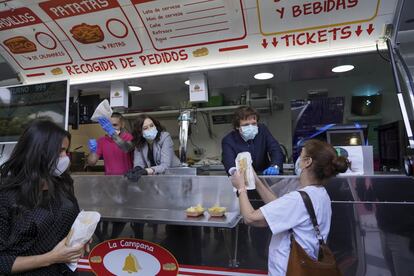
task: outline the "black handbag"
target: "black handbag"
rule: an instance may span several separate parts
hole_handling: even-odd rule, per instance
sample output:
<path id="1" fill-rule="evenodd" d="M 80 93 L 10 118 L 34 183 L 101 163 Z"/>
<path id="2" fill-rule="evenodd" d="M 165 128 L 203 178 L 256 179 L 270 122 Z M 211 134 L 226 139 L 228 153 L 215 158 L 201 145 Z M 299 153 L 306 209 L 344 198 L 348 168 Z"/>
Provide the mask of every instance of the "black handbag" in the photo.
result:
<path id="1" fill-rule="evenodd" d="M 299 191 L 310 217 L 319 242 L 319 249 L 318 260 L 314 260 L 308 256 L 305 250 L 298 244 L 294 238 L 293 231 L 290 231 L 291 245 L 291 250 L 290 252 L 286 276 L 343 276 L 337 266 L 335 258 L 332 252 L 326 244 L 321 236 L 319 228 L 311 199 L 307 193 L 303 191 Z"/>

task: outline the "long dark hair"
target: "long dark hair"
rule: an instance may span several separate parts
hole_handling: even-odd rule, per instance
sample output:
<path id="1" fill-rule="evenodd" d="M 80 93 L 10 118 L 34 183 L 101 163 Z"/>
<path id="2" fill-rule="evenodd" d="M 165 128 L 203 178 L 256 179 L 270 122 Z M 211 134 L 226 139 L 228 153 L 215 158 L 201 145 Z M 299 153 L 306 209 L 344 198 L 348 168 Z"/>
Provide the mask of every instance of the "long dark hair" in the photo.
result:
<path id="1" fill-rule="evenodd" d="M 54 174 L 64 138 L 71 138 L 70 133 L 66 131 L 51 121 L 41 120 L 34 121 L 25 129 L 13 151 L 9 160 L 0 166 L 0 191 L 16 189 L 18 196 L 18 203 L 20 208 L 27 209 L 31 209 L 40 206 L 47 206 L 50 200 L 64 196 L 75 202 L 73 187 L 73 181 L 67 171 L 60 176 L 55 176 Z M 47 192 L 42 188 L 47 184 Z"/>
<path id="2" fill-rule="evenodd" d="M 166 130 L 164 126 L 162 126 L 160 122 L 154 118 L 146 114 L 142 114 L 137 117 L 137 118 L 134 124 L 133 130 L 132 132 L 133 138 L 133 142 L 136 146 L 139 150 L 140 149 L 145 145 L 146 141 L 146 140 L 143 136 L 143 129 L 142 131 L 144 120 L 148 119 L 152 120 L 155 126 L 158 131 L 156 138 L 153 140 L 158 141 L 159 141 L 161 133 L 161 132 Z"/>
<path id="3" fill-rule="evenodd" d="M 325 184 L 330 178 L 335 176 L 339 173 L 345 172 L 350 167 L 350 163 L 348 159 L 343 156 L 338 156 L 334 148 L 329 144 L 323 141 L 312 139 L 305 142 L 304 147 L 306 151 L 307 156 L 312 158 L 312 164 L 310 168 L 315 178 L 323 184 Z"/>

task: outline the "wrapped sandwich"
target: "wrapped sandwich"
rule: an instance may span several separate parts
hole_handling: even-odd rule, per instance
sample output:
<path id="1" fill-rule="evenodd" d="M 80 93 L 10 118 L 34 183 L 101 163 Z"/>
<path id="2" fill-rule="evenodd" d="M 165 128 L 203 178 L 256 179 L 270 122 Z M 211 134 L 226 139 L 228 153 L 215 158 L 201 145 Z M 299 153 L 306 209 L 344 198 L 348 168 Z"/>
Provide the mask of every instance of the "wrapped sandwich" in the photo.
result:
<path id="1" fill-rule="evenodd" d="M 97 225 L 100 220 L 101 215 L 97 212 L 91 211 L 81 211 L 78 215 L 75 221 L 72 226 L 67 238 L 66 242 L 66 246 L 71 247 L 76 246 L 82 244 L 86 244 L 91 238 L 95 231 Z M 77 267 L 77 263 L 68 263 L 67 265 L 73 272 Z"/>
<path id="2" fill-rule="evenodd" d="M 236 163 L 236 167 L 237 171 L 243 175 L 245 180 L 247 190 L 255 189 L 255 181 L 252 164 L 252 160 L 251 156 L 249 152 L 242 152 L 237 155 L 235 163 Z"/>

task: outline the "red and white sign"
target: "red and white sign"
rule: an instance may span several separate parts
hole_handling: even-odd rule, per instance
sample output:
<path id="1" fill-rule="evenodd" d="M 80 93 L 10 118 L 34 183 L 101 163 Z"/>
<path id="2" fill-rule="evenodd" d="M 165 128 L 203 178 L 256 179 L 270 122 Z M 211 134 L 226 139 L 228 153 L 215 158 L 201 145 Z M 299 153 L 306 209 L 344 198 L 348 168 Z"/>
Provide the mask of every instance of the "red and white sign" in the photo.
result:
<path id="1" fill-rule="evenodd" d="M 6 15 L 0 21 L 0 26 L 13 28 L 0 30 L 0 36 L 5 36 L 0 42 L 0 53 L 18 70 L 26 83 L 70 78 L 71 84 L 105 81 L 193 71 L 201 71 L 210 69 L 303 59 L 370 51 L 385 47 L 381 38 L 383 26 L 392 23 L 398 0 L 262 0 L 258 1 L 224 0 L 126 0 L 119 1 L 115 0 L 32 0 L 28 2 L 14 0 L 0 7 L 0 14 Z M 10 38 L 16 38 L 7 42 L 8 47 L 2 42 Z M 62 63 L 62 59 L 70 64 L 55 66 Z M 30 9 L 29 20 L 24 14 Z M 63 46 L 68 50 L 71 57 L 64 51 Z M 8 5 L 14 5 L 13 13 Z M 32 66 L 41 64 L 44 68 Z M 14 47 L 11 54 L 9 47 Z M 46 22 L 49 29 L 42 22 Z"/>
<path id="2" fill-rule="evenodd" d="M 15 62 L 23 69 L 28 70 L 72 63 L 72 59 L 66 50 L 53 33 L 33 11 L 28 8 L 17 8 L 17 9 L 0 12 L 0 44 Z"/>
<path id="3" fill-rule="evenodd" d="M 367 22 L 372 20 L 377 16 L 380 3 L 380 0 L 356 0 L 326 1 L 320 0 L 314 1 L 292 0 L 263 0 L 257 1 L 258 7 L 260 30 L 263 35 L 273 35 L 286 33 L 299 32 L 316 29 L 334 27 L 345 25 Z"/>
<path id="4" fill-rule="evenodd" d="M 154 275 L 167 276 L 174 276 L 178 274 L 178 263 L 174 256 L 164 248 L 156 244 L 142 240 L 136 239 L 115 239 L 113 240 L 109 240 L 99 244 L 93 248 L 89 255 L 89 264 L 93 271 L 98 275 L 114 275 L 118 276 L 127 275 L 135 275 L 150 276 Z"/>
<path id="5" fill-rule="evenodd" d="M 103 0 L 95 1 L 73 0 L 53 0 L 38 4 L 56 23 L 69 39 L 82 59 L 86 61 L 136 54 L 142 53 L 142 46 L 128 18 L 116 0 Z"/>
<path id="6" fill-rule="evenodd" d="M 216 43 L 240 40 L 246 38 L 246 27 L 243 9 L 242 0 L 201 0 L 197 1 L 185 0 L 163 1 L 133 0 L 132 1 L 142 21 L 151 40 L 153 47 L 158 50 L 165 50 Z"/>

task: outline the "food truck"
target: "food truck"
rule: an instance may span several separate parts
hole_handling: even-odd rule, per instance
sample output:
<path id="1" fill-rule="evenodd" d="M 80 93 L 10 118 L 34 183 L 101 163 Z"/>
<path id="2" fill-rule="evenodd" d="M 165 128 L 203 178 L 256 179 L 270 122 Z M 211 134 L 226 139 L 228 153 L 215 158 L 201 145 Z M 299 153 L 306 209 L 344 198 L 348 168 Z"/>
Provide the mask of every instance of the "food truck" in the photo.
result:
<path id="1" fill-rule="evenodd" d="M 343 275 L 399 275 L 399 271 L 409 271 L 414 259 L 414 179 L 413 135 L 414 105 L 413 83 L 414 61 L 414 41 L 413 0 L 322 0 L 316 1 L 254 0 L 34 0 L 30 1 L 8 0 L 0 3 L 0 165 L 8 159 L 23 130 L 32 119 L 47 117 L 71 132 L 71 171 L 79 204 L 82 210 L 99 212 L 101 216 L 100 235 L 95 235 L 91 253 L 80 260 L 77 269 L 81 275 L 243 275 L 266 275 L 270 232 L 259 232 L 243 223 L 237 198 L 222 162 L 222 138 L 231 131 L 234 111 L 241 106 L 249 105 L 259 112 L 260 120 L 280 143 L 284 158 L 280 176 L 259 176 L 279 197 L 300 187 L 298 177 L 294 172 L 294 165 L 304 141 L 315 137 L 334 145 L 338 153 L 345 152 L 352 163 L 351 170 L 329 181 L 327 190 L 332 202 L 332 222 L 328 241 Z M 126 129 L 132 133 L 138 115 L 147 114 L 160 121 L 171 136 L 180 165 L 169 168 L 162 174 L 144 175 L 133 181 L 122 175 L 104 175 L 105 160 L 99 160 L 95 166 L 88 166 L 88 141 L 106 135 L 100 125 L 91 119 L 99 104 L 106 99 L 112 111 L 121 113 L 126 119 Z M 123 230 L 115 238 L 108 234 L 117 222 L 123 224 Z M 188 216 L 186 209 L 204 207 L 201 216 Z M 214 216 L 206 209 L 225 206 L 222 216 Z M 142 225 L 142 235 L 137 237 L 133 226 Z"/>

